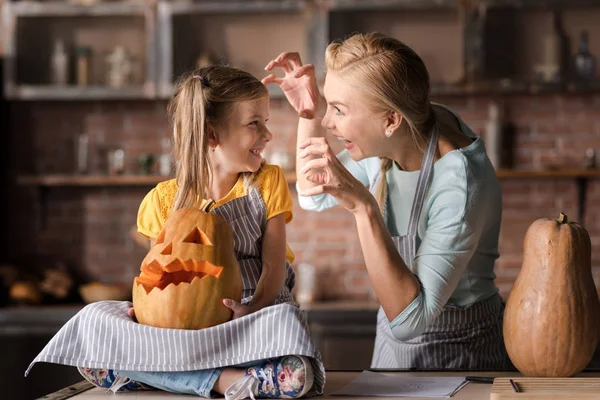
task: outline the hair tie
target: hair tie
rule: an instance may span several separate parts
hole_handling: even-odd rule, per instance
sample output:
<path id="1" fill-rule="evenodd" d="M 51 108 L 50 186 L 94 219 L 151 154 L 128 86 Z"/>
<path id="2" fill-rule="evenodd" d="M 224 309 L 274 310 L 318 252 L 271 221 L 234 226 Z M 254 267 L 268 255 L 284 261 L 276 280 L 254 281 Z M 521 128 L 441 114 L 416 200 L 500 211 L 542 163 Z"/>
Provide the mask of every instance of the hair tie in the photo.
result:
<path id="1" fill-rule="evenodd" d="M 191 78 L 199 79 L 201 83 L 202 86 L 206 88 L 207 86 L 208 88 L 208 84 L 206 80 L 207 79 L 200 75 L 193 75 L 193 77 Z"/>

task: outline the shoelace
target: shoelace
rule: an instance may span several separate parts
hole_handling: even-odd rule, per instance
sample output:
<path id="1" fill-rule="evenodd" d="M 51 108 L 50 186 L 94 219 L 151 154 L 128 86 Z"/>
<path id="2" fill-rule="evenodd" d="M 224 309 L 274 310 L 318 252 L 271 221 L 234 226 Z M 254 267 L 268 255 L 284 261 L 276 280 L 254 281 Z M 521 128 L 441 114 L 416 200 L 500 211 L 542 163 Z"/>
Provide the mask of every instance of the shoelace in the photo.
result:
<path id="1" fill-rule="evenodd" d="M 250 398 L 253 400 L 255 400 L 255 396 L 254 394 L 258 390 L 259 382 L 257 378 L 251 375 L 246 375 L 239 379 L 227 388 L 224 394 L 226 400 L 240 400 Z"/>
<path id="2" fill-rule="evenodd" d="M 113 383 L 109 389 L 107 391 L 109 390 L 115 393 L 123 386 L 127 384 L 131 381 L 130 378 L 127 377 L 123 375 L 114 373 L 116 374 L 115 379 Z"/>
<path id="3" fill-rule="evenodd" d="M 270 368 L 265 368 L 265 369 L 260 369 L 259 372 L 260 376 L 261 374 L 262 382 L 262 389 L 263 393 L 268 391 L 267 390 L 267 383 L 269 385 L 268 387 L 272 388 L 276 386 L 275 385 L 273 379 L 273 375 Z M 265 370 L 266 369 L 269 373 L 265 372 Z"/>

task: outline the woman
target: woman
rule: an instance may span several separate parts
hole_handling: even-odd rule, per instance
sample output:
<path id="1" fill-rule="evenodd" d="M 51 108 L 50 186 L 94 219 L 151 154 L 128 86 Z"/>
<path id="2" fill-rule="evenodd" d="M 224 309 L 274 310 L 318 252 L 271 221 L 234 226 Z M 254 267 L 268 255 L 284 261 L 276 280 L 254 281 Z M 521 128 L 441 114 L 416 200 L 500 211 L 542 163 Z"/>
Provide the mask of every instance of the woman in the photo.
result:
<path id="1" fill-rule="evenodd" d="M 502 335 L 503 303 L 494 282 L 493 265 L 499 255 L 497 249 L 501 218 L 501 188 L 481 140 L 450 109 L 429 101 L 429 77 L 425 65 L 416 53 L 398 40 L 373 33 L 355 35 L 342 42 L 329 44 L 326 53 L 327 74 L 323 91 L 326 103 L 320 97 L 312 65 L 303 65 L 297 53 L 283 53 L 267 65 L 266 70 L 283 69 L 285 78 L 268 75 L 262 82 L 278 84 L 299 114 L 297 175 L 300 205 L 305 209 L 320 211 L 339 204 L 354 215 L 368 273 L 381 307 L 378 314 L 377 331 L 372 368 L 465 369 L 505 369 L 509 366 Z M 325 139 L 325 129 L 344 142 L 345 150 L 336 155 Z"/>

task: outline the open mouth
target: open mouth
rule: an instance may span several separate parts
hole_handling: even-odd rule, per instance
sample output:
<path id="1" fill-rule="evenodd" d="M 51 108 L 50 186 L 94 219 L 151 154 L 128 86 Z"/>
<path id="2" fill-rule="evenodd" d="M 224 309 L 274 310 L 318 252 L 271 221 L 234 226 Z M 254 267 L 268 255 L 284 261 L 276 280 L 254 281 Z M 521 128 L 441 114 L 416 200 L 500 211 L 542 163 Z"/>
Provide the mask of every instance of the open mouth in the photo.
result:
<path id="1" fill-rule="evenodd" d="M 262 157 L 261 154 L 261 153 L 263 149 L 251 149 L 250 152 L 254 155 L 258 157 Z"/>

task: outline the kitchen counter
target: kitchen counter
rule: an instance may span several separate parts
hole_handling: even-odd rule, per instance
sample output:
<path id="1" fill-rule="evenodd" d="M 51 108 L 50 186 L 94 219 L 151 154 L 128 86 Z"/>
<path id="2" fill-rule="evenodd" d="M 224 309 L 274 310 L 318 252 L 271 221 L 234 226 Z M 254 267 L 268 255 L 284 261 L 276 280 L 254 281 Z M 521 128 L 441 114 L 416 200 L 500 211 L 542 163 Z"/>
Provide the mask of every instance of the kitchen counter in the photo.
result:
<path id="1" fill-rule="evenodd" d="M 27 306 L 0 308 L 0 335 L 53 335 L 71 318 L 85 306 L 83 305 L 68 305 L 64 306 Z"/>
<path id="2" fill-rule="evenodd" d="M 381 397 L 349 397 L 351 396 L 337 397 L 329 395 L 334 392 L 349 382 L 359 374 L 359 372 L 338 372 L 332 371 L 327 373 L 327 381 L 324 395 L 317 399 L 341 399 L 348 400 L 352 399 L 369 400 L 381 400 Z M 395 372 L 390 374 L 401 376 L 424 377 L 458 376 L 462 377 L 469 375 L 503 377 L 515 377 L 522 376 L 518 373 L 504 372 L 469 372 Z M 492 384 L 469 383 L 453 396 L 452 398 L 456 400 L 480 400 L 489 399 Z M 157 399 L 184 400 L 190 400 L 190 395 L 180 395 L 159 391 L 148 391 L 146 392 L 138 392 L 120 393 L 118 398 L 153 400 Z M 106 400 L 106 390 L 97 388 L 92 388 L 69 398 L 76 400 Z M 588 372 L 577 375 L 583 377 L 600 377 L 600 372 Z M 396 397 L 396 399 L 409 400 L 417 400 L 423 398 L 413 397 Z M 57 400 L 65 397 L 60 397 L 58 393 L 47 398 Z M 68 389 L 61 391 L 67 393 Z M 387 399 L 393 399 L 391 396 Z"/>

